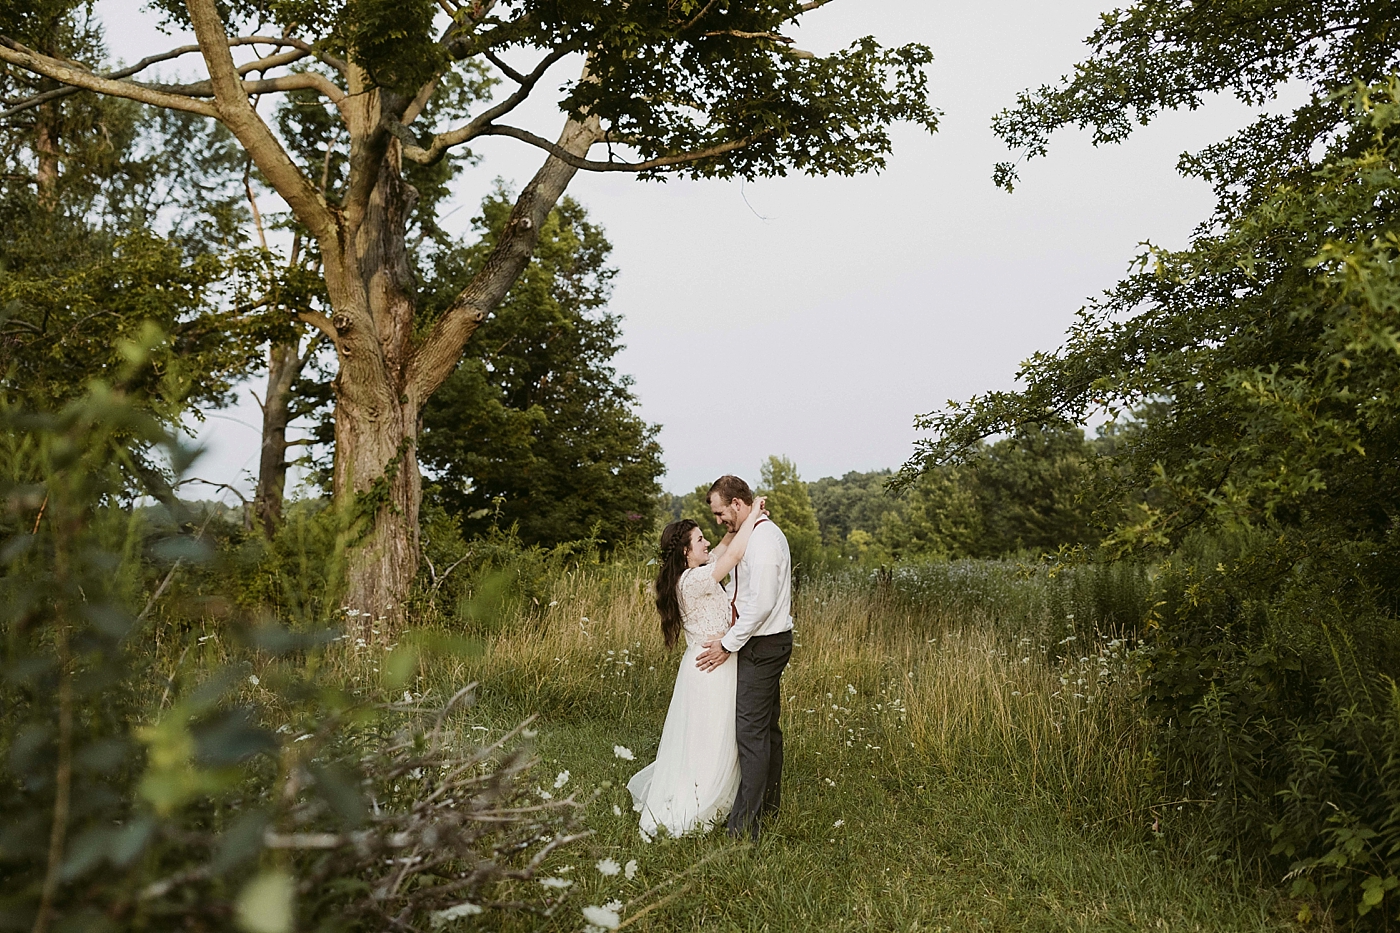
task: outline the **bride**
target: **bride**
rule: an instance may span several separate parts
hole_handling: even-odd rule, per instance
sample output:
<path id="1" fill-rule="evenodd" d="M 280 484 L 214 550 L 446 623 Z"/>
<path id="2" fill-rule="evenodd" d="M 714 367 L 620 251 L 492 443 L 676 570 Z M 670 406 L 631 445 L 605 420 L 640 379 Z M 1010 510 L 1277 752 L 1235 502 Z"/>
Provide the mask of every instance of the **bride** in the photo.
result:
<path id="1" fill-rule="evenodd" d="M 655 761 L 638 772 L 628 783 L 644 839 L 651 840 L 661 827 L 673 838 L 699 827 L 703 832 L 729 812 L 740 782 L 735 727 L 736 663 L 732 657 L 712 672 L 701 671 L 694 661 L 705 643 L 724 634 L 731 623 L 731 601 L 720 583 L 741 560 L 755 524 L 767 517 L 761 497 L 740 530 L 726 535 L 713 551 L 696 522 L 686 518 L 668 524 L 661 535 L 661 561 L 655 588 L 663 635 L 668 649 L 676 644 L 683 630 L 687 645 L 680 667 Z"/>

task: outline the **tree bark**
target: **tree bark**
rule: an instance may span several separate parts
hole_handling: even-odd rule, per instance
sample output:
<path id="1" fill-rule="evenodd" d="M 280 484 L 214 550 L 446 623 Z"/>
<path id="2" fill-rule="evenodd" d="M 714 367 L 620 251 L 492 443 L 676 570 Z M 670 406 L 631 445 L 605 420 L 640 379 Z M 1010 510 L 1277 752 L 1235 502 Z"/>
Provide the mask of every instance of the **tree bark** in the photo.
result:
<path id="1" fill-rule="evenodd" d="M 270 538 L 281 524 L 288 466 L 286 455 L 288 445 L 287 431 L 291 418 L 292 389 L 305 364 L 298 344 L 272 344 L 269 351 L 267 387 L 262 407 L 261 445 L 258 478 L 253 504 L 254 518 Z"/>

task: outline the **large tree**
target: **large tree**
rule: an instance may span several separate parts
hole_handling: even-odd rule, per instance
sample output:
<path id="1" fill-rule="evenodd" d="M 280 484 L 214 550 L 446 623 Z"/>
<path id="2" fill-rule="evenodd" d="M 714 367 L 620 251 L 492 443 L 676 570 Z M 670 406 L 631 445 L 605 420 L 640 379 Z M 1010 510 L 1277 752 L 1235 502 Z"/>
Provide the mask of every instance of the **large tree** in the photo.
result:
<path id="1" fill-rule="evenodd" d="M 361 527 L 349 529 L 347 608 L 373 617 L 395 616 L 416 572 L 421 481 L 416 460 L 418 425 L 425 402 L 456 368 L 465 345 L 525 267 L 547 215 L 577 171 L 626 172 L 642 176 L 753 177 L 797 171 L 851 174 L 882 166 L 889 149 L 888 124 L 899 119 L 934 127 L 922 70 L 930 55 L 918 45 L 888 51 L 869 38 L 825 57 L 796 50 L 782 31 L 829 0 L 471 0 L 350 0 L 346 2 L 157 0 L 172 22 L 192 28 L 198 43 L 111 73 L 98 61 L 67 60 L 0 35 L 0 61 L 66 86 L 201 115 L 224 123 L 315 243 L 329 314 L 307 309 L 297 314 L 333 344 L 337 356 L 335 492 L 343 507 L 353 508 Z M 520 194 L 491 256 L 448 308 L 431 322 L 420 319 L 405 232 L 418 193 L 406 179 L 405 165 L 433 165 L 453 149 L 485 136 L 510 137 L 545 154 L 544 163 Z M 347 181 L 336 194 L 320 184 L 325 164 L 305 165 L 258 109 L 259 95 L 313 91 L 334 105 Z M 428 106 L 463 66 L 492 68 L 514 89 L 462 117 L 448 106 L 432 121 Z M 579 70 L 556 97 L 565 125 L 553 141 L 507 120 L 543 86 L 550 67 L 567 59 Z M 145 67 L 198 52 L 208 77 L 178 85 L 137 80 Z M 253 60 L 237 64 L 234 52 L 253 47 Z"/>
<path id="2" fill-rule="evenodd" d="M 605 310 L 615 270 L 606 264 L 612 246 L 578 203 L 566 197 L 547 219 L 530 263 L 492 317 L 485 321 L 457 369 L 425 407 L 421 457 L 435 476 L 444 505 L 459 516 L 466 533 L 480 533 L 492 525 L 515 526 L 522 542 L 550 546 L 595 535 L 608 546 L 653 527 L 659 489 L 656 480 L 664 471 L 656 428 L 637 415 L 629 377 L 618 375 L 611 362 L 620 349 L 620 317 Z M 489 254 L 510 216 L 510 200 L 499 192 L 486 200 L 478 225 L 485 236 L 469 246 L 439 251 L 424 289 L 424 303 L 450 302 Z"/>

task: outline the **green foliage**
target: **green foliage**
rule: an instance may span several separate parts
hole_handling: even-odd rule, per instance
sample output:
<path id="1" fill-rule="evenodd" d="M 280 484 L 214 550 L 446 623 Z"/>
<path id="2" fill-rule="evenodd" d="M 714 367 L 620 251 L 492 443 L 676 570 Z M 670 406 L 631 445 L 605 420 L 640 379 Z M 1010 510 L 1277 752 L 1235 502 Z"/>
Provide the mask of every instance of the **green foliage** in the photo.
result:
<path id="1" fill-rule="evenodd" d="M 824 544 L 839 547 L 856 530 L 870 533 L 879 527 L 882 515 L 896 508 L 895 501 L 886 488 L 893 472 L 887 469 L 865 473 L 851 471 L 839 478 L 827 477 L 808 483 L 808 493 L 815 511 Z"/>
<path id="2" fill-rule="evenodd" d="M 1040 553 L 1095 543 L 1094 500 L 1084 489 L 1093 472 L 1097 453 L 1078 428 L 1044 428 L 1031 424 L 994 443 L 976 442 L 955 461 L 927 468 L 908 489 L 899 509 L 886 511 L 874 539 L 882 551 L 897 559 L 928 556 L 993 557 L 1024 551 Z"/>
<path id="3" fill-rule="evenodd" d="M 801 479 L 796 466 L 789 458 L 772 455 L 762 465 L 756 495 L 767 496 L 767 507 L 773 520 L 782 530 L 787 539 L 791 553 L 794 573 L 799 576 L 815 571 L 822 559 L 822 544 L 820 531 L 806 484 Z"/>
<path id="4" fill-rule="evenodd" d="M 1208 812 L 1241 856 L 1292 872 L 1299 891 L 1334 900 L 1352 917 L 1396 917 L 1400 902 L 1385 886 L 1400 870 L 1393 832 L 1396 779 L 1390 678 L 1398 665 L 1394 636 L 1400 565 L 1394 497 L 1400 453 L 1400 292 L 1393 221 L 1400 189 L 1400 144 L 1393 129 L 1400 111 L 1400 81 L 1357 88 L 1333 98 L 1349 123 L 1316 170 L 1295 183 L 1257 190 L 1214 231 L 1202 232 L 1187 251 L 1148 251 L 1138 272 L 1084 312 L 1062 351 L 1034 356 L 1021 370 L 1025 392 L 988 395 L 924 420 L 937 433 L 907 470 L 951 462 L 983 436 L 1025 425 L 1084 422 L 1095 410 L 1132 411 L 1148 405 L 1148 416 L 1113 436 L 1114 464 L 1099 487 L 1121 504 L 1109 542 L 1118 552 L 1170 554 L 1163 580 L 1163 606 L 1147 673 L 1164 763 L 1178 777 L 1216 796 Z"/>
<path id="5" fill-rule="evenodd" d="M 656 514 L 656 480 L 664 470 L 654 427 L 637 416 L 629 377 L 618 375 L 610 362 L 620 348 L 620 319 L 604 309 L 615 271 L 606 265 L 611 246 L 580 205 L 566 198 L 545 223 L 532 261 L 492 317 L 480 327 L 459 367 L 425 407 L 419 455 L 439 484 L 437 495 L 469 536 L 513 525 L 523 542 L 550 547 L 591 536 L 612 547 L 651 530 Z M 469 247 L 446 247 L 433 254 L 433 275 L 424 284 L 423 316 L 429 321 L 449 305 L 490 252 L 510 213 L 510 200 L 502 192 L 485 200 L 479 226 L 484 236 Z"/>
<path id="6" fill-rule="evenodd" d="M 441 924 L 441 912 L 479 901 L 483 910 L 556 909 L 564 897 L 532 887 L 533 859 L 576 839 L 577 805 L 524 793 L 516 786 L 531 760 L 508 735 L 485 749 L 465 740 L 470 687 L 433 706 L 408 691 L 430 644 L 337 647 L 333 631 L 289 630 L 223 599 L 207 585 L 232 576 L 204 535 L 218 514 L 196 519 L 144 463 L 159 448 L 177 475 L 191 460 L 140 397 L 149 360 L 136 350 L 118 388 L 98 384 L 55 414 L 0 408 L 0 536 L 0 710 L 0 925 L 7 929 L 226 929 L 232 917 L 243 930 L 427 930 Z M 156 496 L 169 511 L 165 522 L 130 506 L 135 496 Z M 202 568 L 185 592 L 167 588 L 182 568 Z M 156 620 L 149 611 L 163 597 L 181 608 Z M 346 665 L 375 677 L 342 686 Z M 403 701 L 389 704 L 364 696 L 373 693 L 404 691 Z M 492 908 L 502 885 L 516 885 L 507 903 Z"/>
<path id="7" fill-rule="evenodd" d="M 703 483 L 687 494 L 670 497 L 668 521 L 686 518 L 696 521 L 706 537 L 712 544 L 720 540 L 728 532 L 715 521 L 708 501 L 709 483 Z"/>
<path id="8" fill-rule="evenodd" d="M 650 173 L 655 177 L 674 172 L 697 177 L 753 177 L 782 175 L 793 169 L 812 174 L 851 174 L 883 168 L 890 145 L 888 124 L 906 120 L 934 130 L 938 115 L 928 104 L 925 69 L 932 55 L 920 44 L 886 50 L 868 37 L 821 58 L 793 49 L 782 31 L 805 13 L 801 0 L 762 0 L 698 5 L 670 0 L 602 4 L 586 0 L 509 0 L 485 8 L 465 6 L 440 39 L 432 35 L 433 5 L 426 0 L 395 4 L 387 0 L 355 0 L 331 5 L 294 0 L 271 3 L 236 0 L 225 5 L 227 25 L 287 29 L 332 52 L 347 52 L 378 83 L 404 102 L 433 76 L 454 67 L 474 68 L 486 51 L 588 53 L 589 78 L 567 83 L 557 101 L 562 111 L 595 115 L 615 138 L 627 139 L 644 160 L 698 150 L 714 154 Z M 187 23 L 187 13 L 177 0 L 158 0 L 153 5 L 174 22 Z"/>
<path id="9" fill-rule="evenodd" d="M 1294 0 L 1265 4 L 1244 0 L 1174 3 L 1144 0 L 1104 14 L 1099 27 L 1085 42 L 1094 52 L 1058 84 L 1021 94 L 1017 106 L 998 115 L 993 128 L 1008 144 L 1028 158 L 1046 154 L 1050 133 L 1067 125 L 1092 129 L 1094 143 L 1117 142 L 1164 110 L 1201 107 L 1212 94 L 1225 93 L 1255 107 L 1273 99 L 1287 83 L 1308 88 L 1309 99 L 1287 116 L 1265 115 L 1231 139 L 1181 159 L 1181 170 L 1213 183 L 1222 197 L 1222 217 L 1282 182 L 1302 182 L 1319 164 L 1316 157 L 1336 140 L 1356 150 L 1365 146 L 1333 91 L 1357 81 L 1367 84 L 1383 80 L 1395 66 L 1400 40 L 1393 29 L 1393 10 L 1383 0 Z M 1006 162 L 997 168 L 997 181 L 1009 188 L 1015 182 L 1015 166 Z"/>
<path id="10" fill-rule="evenodd" d="M 0 138 L 0 211 L 7 220 L 0 230 L 0 388 L 12 401 L 48 407 L 81 397 L 90 379 L 114 380 L 126 364 L 117 348 L 155 327 L 168 337 L 153 352 L 146 395 L 162 382 L 175 390 L 161 400 L 167 415 L 186 405 L 217 406 L 228 402 L 231 385 L 258 363 L 257 346 L 267 322 L 237 307 L 249 270 L 236 232 L 245 215 L 236 179 L 243 167 L 230 133 L 191 115 L 149 110 L 124 101 L 74 94 L 15 115 Z M 69 4 L 46 4 L 14 26 L 20 35 L 57 54 L 75 58 L 102 54 L 101 34 Z M 18 70 L 0 71 L 0 92 L 15 99 L 49 87 Z"/>

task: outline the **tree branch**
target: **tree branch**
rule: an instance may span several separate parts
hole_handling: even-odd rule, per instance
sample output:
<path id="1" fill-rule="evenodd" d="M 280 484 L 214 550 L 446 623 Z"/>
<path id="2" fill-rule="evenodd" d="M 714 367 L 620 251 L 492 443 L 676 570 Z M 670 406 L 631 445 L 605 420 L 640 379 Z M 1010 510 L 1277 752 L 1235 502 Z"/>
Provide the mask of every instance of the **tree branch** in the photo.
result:
<path id="1" fill-rule="evenodd" d="M 319 312 L 311 311 L 296 312 L 297 319 L 302 322 L 314 327 L 334 344 L 339 335 L 329 318 Z"/>
<path id="2" fill-rule="evenodd" d="M 291 159 L 275 136 L 254 109 L 243 88 L 214 0 L 186 0 L 186 5 L 209 73 L 218 115 L 240 141 L 269 182 L 295 213 L 317 236 L 325 250 L 337 246 L 337 223 L 329 206 Z"/>
<path id="3" fill-rule="evenodd" d="M 531 257 L 544 222 L 578 169 L 575 165 L 603 135 L 595 116 L 582 119 L 568 118 L 556 144 L 547 144 L 550 155 L 517 199 L 512 214 L 485 263 L 412 353 L 405 382 L 410 396 L 420 406 L 453 371 L 467 342 L 488 313 L 498 305 Z"/>
<path id="4" fill-rule="evenodd" d="M 254 80 L 242 80 L 241 86 L 246 96 L 306 89 L 317 91 L 338 105 L 346 96 L 344 91 L 323 75 L 311 71 Z M 192 97 L 216 97 L 211 80 L 206 80 L 190 84 L 178 85 L 155 85 L 151 87 L 165 92 Z"/>
<path id="5" fill-rule="evenodd" d="M 258 36 L 232 37 L 229 42 L 230 47 L 253 45 L 269 45 L 295 48 L 299 53 L 297 57 L 277 64 L 283 64 L 311 55 L 343 71 L 345 67 L 343 62 L 318 52 L 313 46 L 299 39 Z M 133 76 L 156 64 L 199 52 L 200 48 L 197 44 L 178 47 L 169 51 L 145 57 L 133 65 L 99 75 L 103 78 L 117 80 Z M 66 85 L 14 103 L 10 108 L 0 113 L 0 121 L 53 100 L 70 96 L 86 89 L 73 85 Z M 275 67 L 270 63 L 276 55 L 259 60 L 266 67 Z M 170 90 L 157 86 L 157 90 Z M 241 73 L 247 74 L 247 70 L 240 69 Z"/>
<path id="6" fill-rule="evenodd" d="M 501 102 L 483 112 L 466 125 L 455 130 L 436 135 L 425 150 L 401 122 L 390 117 L 385 117 L 385 128 L 403 143 L 403 154 L 406 159 L 423 164 L 432 164 L 438 161 L 448 149 L 466 142 L 479 135 L 494 120 L 509 113 L 527 99 L 537 83 L 550 68 L 573 50 L 564 46 L 554 50 L 542 60 L 530 74 L 521 77 L 519 88 Z"/>
<path id="7" fill-rule="evenodd" d="M 502 60 L 490 49 L 483 50 L 483 56 L 505 74 L 509 78 L 519 84 L 524 84 L 527 80 L 526 76 L 517 71 Z"/>
<path id="8" fill-rule="evenodd" d="M 492 125 L 482 129 L 477 135 L 482 136 L 494 135 L 515 138 L 545 150 L 554 157 L 577 169 L 600 172 L 620 171 L 638 172 L 684 164 L 719 155 L 746 147 L 768 133 L 757 133 L 742 139 L 729 141 L 698 150 L 655 158 L 639 162 L 597 161 L 584 158 L 567 151 L 543 138 L 520 128 L 506 125 Z"/>
<path id="9" fill-rule="evenodd" d="M 216 118 L 220 115 L 214 105 L 145 86 L 134 82 L 97 75 L 55 58 L 38 53 L 4 36 L 0 36 L 0 60 L 7 63 L 81 90 L 88 90 L 165 108 L 179 110 Z"/>

